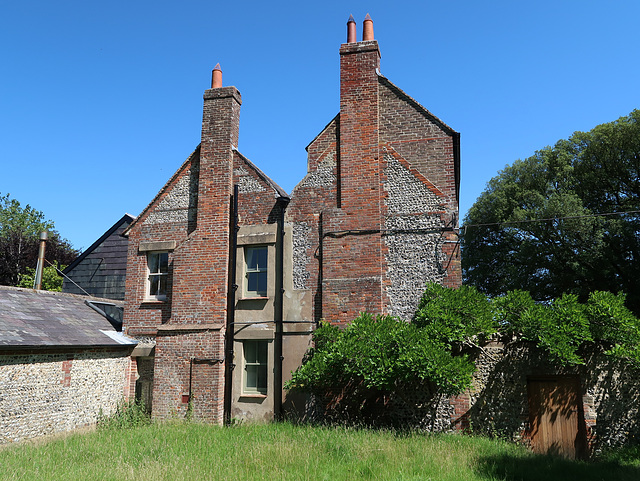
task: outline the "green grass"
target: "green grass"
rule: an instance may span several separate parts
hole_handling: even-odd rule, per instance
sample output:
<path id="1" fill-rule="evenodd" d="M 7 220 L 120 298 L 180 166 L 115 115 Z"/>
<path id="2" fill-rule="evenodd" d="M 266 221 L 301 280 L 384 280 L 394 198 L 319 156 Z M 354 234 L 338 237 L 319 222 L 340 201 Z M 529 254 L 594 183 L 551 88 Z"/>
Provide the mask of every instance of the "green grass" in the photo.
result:
<path id="1" fill-rule="evenodd" d="M 224 428 L 194 423 L 156 424 L 125 429 L 107 429 L 0 449 L 0 480 L 94 480 L 185 481 L 233 479 L 238 480 L 462 480 L 632 480 L 640 480 L 640 464 L 637 450 L 612 456 L 599 462 L 588 463 L 567 461 L 535 455 L 516 445 L 478 437 L 457 435 L 429 435 L 417 433 L 401 434 L 389 432 L 324 427 L 295 426 L 288 424 L 246 425 Z"/>

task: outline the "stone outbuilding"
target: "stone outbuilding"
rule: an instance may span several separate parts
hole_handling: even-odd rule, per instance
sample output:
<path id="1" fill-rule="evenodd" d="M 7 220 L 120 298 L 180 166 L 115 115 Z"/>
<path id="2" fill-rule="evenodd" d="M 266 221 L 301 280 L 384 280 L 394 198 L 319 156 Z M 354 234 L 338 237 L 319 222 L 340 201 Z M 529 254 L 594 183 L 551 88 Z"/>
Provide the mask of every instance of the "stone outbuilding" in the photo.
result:
<path id="1" fill-rule="evenodd" d="M 130 356 L 137 342 L 126 338 L 113 327 L 111 318 L 105 312 L 106 308 L 113 305 L 114 301 L 61 293 L 1 286 L 0 291 L 0 444 L 53 434 L 95 424 L 100 414 L 109 415 L 119 404 L 133 395 L 133 389 Z"/>

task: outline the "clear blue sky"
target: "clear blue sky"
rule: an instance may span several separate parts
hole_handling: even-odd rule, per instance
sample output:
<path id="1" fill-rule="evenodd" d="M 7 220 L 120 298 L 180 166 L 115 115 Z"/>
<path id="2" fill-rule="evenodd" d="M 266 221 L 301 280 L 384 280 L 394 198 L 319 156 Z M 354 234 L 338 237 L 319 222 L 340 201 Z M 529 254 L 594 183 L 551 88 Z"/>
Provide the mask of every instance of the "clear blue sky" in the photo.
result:
<path id="1" fill-rule="evenodd" d="M 107 2 L 21 0 L 0 5 L 0 192 L 42 211 L 76 248 L 86 248 L 126 212 L 137 216 L 200 141 L 202 93 L 210 84 L 211 69 L 220 61 L 226 85 L 235 85 L 243 95 L 239 149 L 289 193 L 306 172 L 306 146 L 339 110 L 339 45 L 346 40 L 346 22 L 350 13 L 356 18 L 360 38 L 364 16 L 370 12 L 381 51 L 381 73 L 461 134 L 462 169 L 461 212 L 463 216 L 484 188 L 487 181 L 508 164 L 573 133 L 615 119 L 640 106 L 640 2 L 583 0 L 406 2 L 381 1 L 257 2 L 111 0 Z"/>

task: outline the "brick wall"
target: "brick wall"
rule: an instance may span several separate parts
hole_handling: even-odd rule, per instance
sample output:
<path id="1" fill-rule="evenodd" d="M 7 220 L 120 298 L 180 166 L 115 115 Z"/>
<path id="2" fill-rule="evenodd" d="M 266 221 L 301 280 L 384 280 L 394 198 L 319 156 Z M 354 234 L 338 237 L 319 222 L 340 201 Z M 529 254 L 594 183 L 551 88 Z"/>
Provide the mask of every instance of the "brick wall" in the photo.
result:
<path id="1" fill-rule="evenodd" d="M 186 415 L 190 400 L 193 405 L 193 418 L 213 423 L 222 423 L 223 407 L 223 381 L 224 335 L 220 329 L 200 329 L 194 325 L 192 330 L 188 326 L 168 325 L 161 329 L 156 340 L 153 397 L 153 418 L 158 419 L 182 418 Z M 192 394 L 191 400 L 188 394 Z"/>
<path id="2" fill-rule="evenodd" d="M 314 319 L 343 323 L 348 322 L 365 310 L 376 313 L 389 313 L 407 319 L 411 317 L 427 282 L 434 281 L 456 288 L 462 283 L 456 233 L 458 216 L 456 133 L 449 127 L 378 73 L 380 57 L 377 41 L 343 44 L 340 49 L 341 73 L 341 91 L 340 112 L 308 146 L 308 173 L 293 191 L 286 219 L 293 228 L 293 284 L 296 289 L 312 291 Z"/>
<path id="3" fill-rule="evenodd" d="M 162 419 L 187 415 L 187 406 L 191 405 L 194 418 L 216 423 L 222 422 L 223 413 L 224 365 L 224 342 L 228 308 L 233 184 L 239 186 L 239 227 L 274 224 L 280 217 L 281 207 L 276 200 L 282 193 L 259 169 L 237 151 L 239 119 L 241 96 L 233 86 L 205 90 L 201 143 L 129 229 L 129 242 L 125 320 L 125 333 L 144 342 L 147 348 L 155 347 L 153 378 L 153 418 Z M 147 270 L 146 252 L 155 245 L 170 244 L 168 282 L 166 300 L 148 300 L 146 284 Z M 274 308 L 273 299 L 264 303 L 269 315 L 273 317 Z"/>

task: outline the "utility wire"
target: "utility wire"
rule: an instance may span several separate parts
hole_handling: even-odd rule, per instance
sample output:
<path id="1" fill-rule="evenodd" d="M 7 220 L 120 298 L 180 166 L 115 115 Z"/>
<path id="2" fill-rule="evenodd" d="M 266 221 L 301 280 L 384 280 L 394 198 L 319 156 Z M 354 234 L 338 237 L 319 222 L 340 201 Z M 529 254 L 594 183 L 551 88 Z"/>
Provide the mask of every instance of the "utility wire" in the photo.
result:
<path id="1" fill-rule="evenodd" d="M 514 225 L 526 223 L 545 222 L 556 220 L 561 220 L 574 219 L 598 217 L 619 215 L 636 214 L 640 213 L 640 210 L 632 210 L 634 211 L 617 212 L 593 214 L 578 215 L 572 216 L 556 217 L 515 221 L 509 221 L 489 223 L 469 224 L 464 224 L 461 228 L 466 231 L 467 227 L 501 226 L 508 225 Z"/>
<path id="2" fill-rule="evenodd" d="M 86 294 L 87 296 L 94 297 L 83 288 L 74 281 L 60 270 L 56 265 L 49 261 L 45 258 L 45 262 L 52 266 L 58 273 L 71 282 L 78 288 Z"/>

